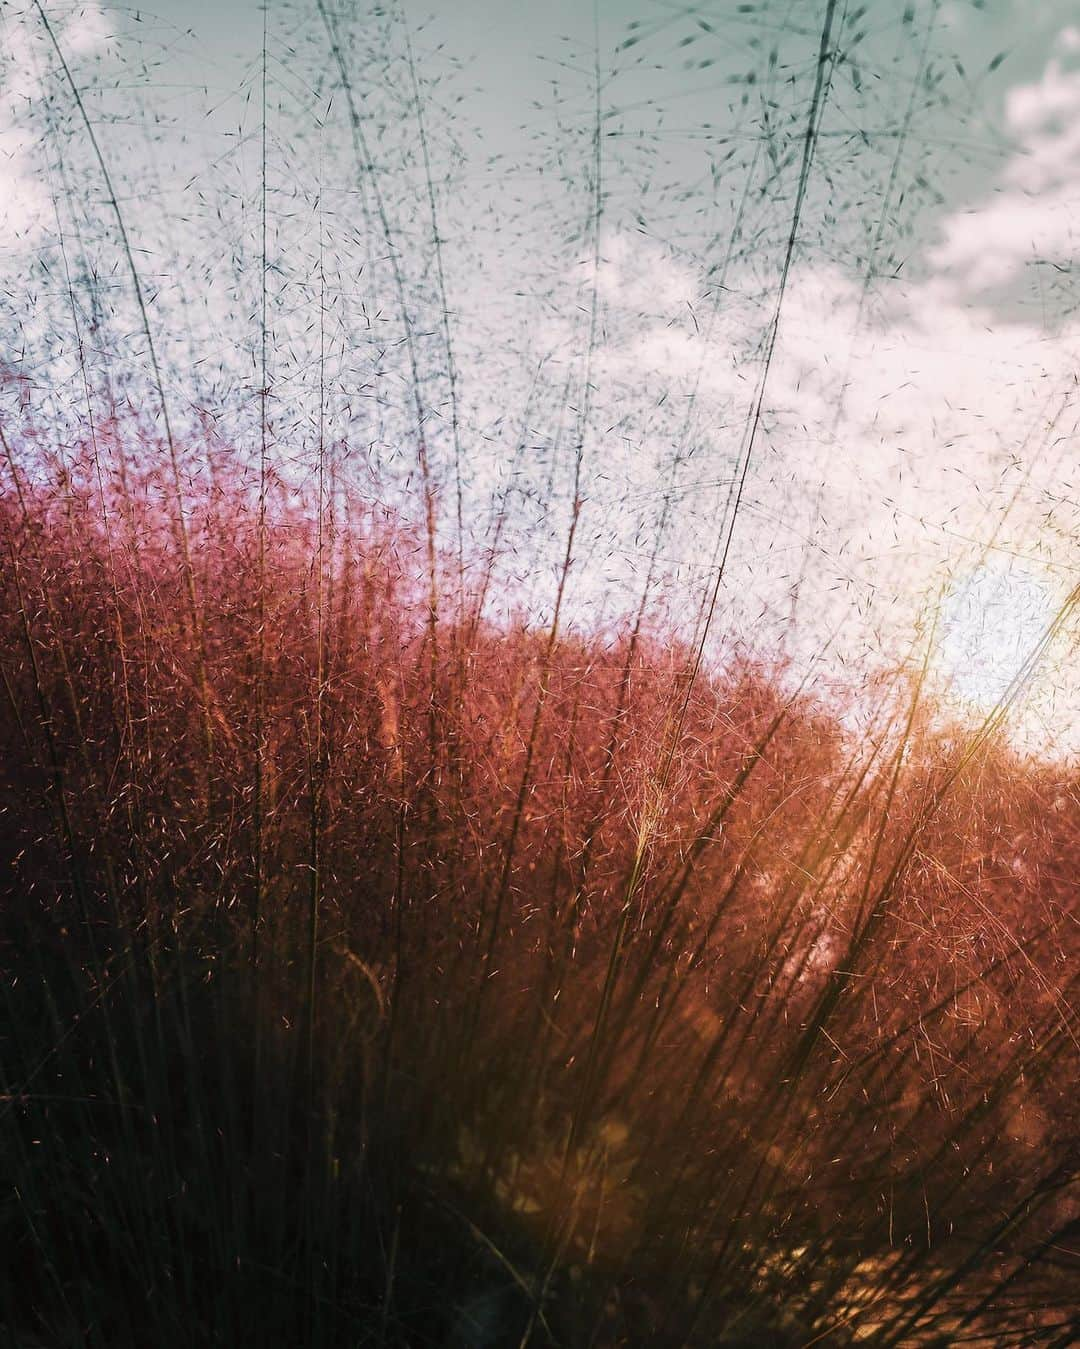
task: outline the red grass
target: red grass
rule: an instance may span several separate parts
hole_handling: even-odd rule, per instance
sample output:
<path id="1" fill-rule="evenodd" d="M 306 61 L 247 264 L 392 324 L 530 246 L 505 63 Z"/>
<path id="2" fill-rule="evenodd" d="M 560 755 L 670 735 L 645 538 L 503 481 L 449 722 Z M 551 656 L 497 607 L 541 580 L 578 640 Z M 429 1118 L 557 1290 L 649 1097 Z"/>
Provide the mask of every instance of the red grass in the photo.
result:
<path id="1" fill-rule="evenodd" d="M 547 1310 L 574 1344 L 570 1303 L 612 1343 L 714 1343 L 704 1325 L 805 1340 L 875 1326 L 876 1344 L 921 1343 L 968 1328 L 1050 1344 L 1069 1300 L 1052 1282 L 1076 1219 L 1076 870 L 1080 801 L 1060 774 L 989 742 L 950 779 L 962 752 L 922 702 L 903 731 L 918 680 L 905 675 L 881 690 L 877 738 L 854 744 L 831 708 L 791 689 L 788 674 L 740 661 L 698 677 L 679 720 L 690 654 L 657 638 L 561 636 L 473 623 L 470 599 L 442 604 L 433 689 L 424 545 L 406 527 L 339 493 L 323 519 L 279 485 L 269 514 L 261 643 L 257 514 L 241 487 L 193 487 L 186 503 L 199 609 L 191 626 L 168 497 L 150 473 L 105 474 L 88 448 L 63 475 L 23 473 L 13 446 L 3 510 L 3 809 L 7 950 L 32 933 L 81 969 L 91 1006 L 135 950 L 146 952 L 153 983 L 184 967 L 231 989 L 227 1036 L 255 1034 L 254 1107 L 322 1137 L 305 1166 L 362 1166 L 369 1140 L 391 1150 L 398 1219 L 418 1185 L 530 1265 L 530 1325 Z M 9 1055 L 6 1090 L 33 1095 L 26 1054 Z M 261 755 L 262 822 L 252 818 L 253 762 Z M 285 1105 L 297 1081 L 308 1081 L 307 1113 Z M 417 1315 L 395 1310 L 401 1337 Z"/>

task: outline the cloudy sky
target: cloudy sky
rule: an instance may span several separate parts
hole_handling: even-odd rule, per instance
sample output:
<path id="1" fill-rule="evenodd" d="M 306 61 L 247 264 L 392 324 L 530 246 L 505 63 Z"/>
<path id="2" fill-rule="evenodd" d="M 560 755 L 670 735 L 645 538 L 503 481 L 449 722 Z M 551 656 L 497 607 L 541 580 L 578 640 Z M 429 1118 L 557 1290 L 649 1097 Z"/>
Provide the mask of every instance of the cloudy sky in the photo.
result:
<path id="1" fill-rule="evenodd" d="M 493 501 L 509 503 L 504 591 L 543 613 L 568 514 L 579 445 L 583 512 L 573 595 L 580 622 L 631 610 L 648 575 L 667 619 L 693 613 L 727 547 L 717 635 L 813 659 L 827 641 L 834 671 L 899 656 L 942 602 L 942 680 L 960 696 L 985 701 L 1079 578 L 1075 377 L 1080 338 L 1072 271 L 1080 192 L 1080 28 L 1066 3 L 837 3 L 827 83 L 785 291 L 780 304 L 826 0 L 685 5 L 457 0 L 451 5 L 255 5 L 164 0 L 149 7 L 43 5 L 95 127 L 148 293 L 173 398 L 189 412 L 212 410 L 222 439 L 250 442 L 263 280 L 267 275 L 275 449 L 300 477 L 309 451 L 317 351 L 333 427 L 374 492 L 407 494 L 416 487 L 401 301 L 413 328 L 448 541 L 453 529 L 453 476 L 462 473 L 468 547 L 482 548 Z M 69 278 L 109 360 L 146 368 L 118 258 L 117 227 L 84 131 L 35 6 L 3 0 L 0 255 L 8 348 L 0 359 L 32 378 L 38 403 L 58 412 L 72 377 Z M 1044 678 L 1025 735 L 1049 719 L 1059 742 L 1074 692 L 1058 666 Z M 747 467 L 740 512 L 731 529 L 731 485 Z M 264 148 L 268 238 L 265 270 L 260 232 Z"/>

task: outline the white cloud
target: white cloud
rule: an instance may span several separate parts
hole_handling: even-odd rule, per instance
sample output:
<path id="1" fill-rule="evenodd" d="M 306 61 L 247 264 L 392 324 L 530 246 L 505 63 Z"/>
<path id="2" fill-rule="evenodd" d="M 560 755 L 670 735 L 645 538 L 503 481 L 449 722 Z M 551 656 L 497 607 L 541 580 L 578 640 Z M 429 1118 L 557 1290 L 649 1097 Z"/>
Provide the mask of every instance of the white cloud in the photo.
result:
<path id="1" fill-rule="evenodd" d="M 1070 25 L 1063 30 L 1059 36 L 1059 42 L 1063 49 L 1070 52 L 1080 51 L 1080 28 Z"/>
<path id="2" fill-rule="evenodd" d="M 808 657 L 839 624 L 836 656 L 863 670 L 862 652 L 888 659 L 902 653 L 950 577 L 970 575 L 988 544 L 990 560 L 1021 555 L 1022 565 L 1058 601 L 1073 584 L 1080 505 L 1067 481 L 1077 415 L 1067 400 L 1080 354 L 1080 324 L 1049 334 L 1035 324 L 990 318 L 949 275 L 890 286 L 888 305 L 856 332 L 860 282 L 837 268 L 803 264 L 791 276 L 768 386 L 765 423 L 759 435 L 729 567 L 721 623 L 769 639 L 784 632 L 790 611 L 789 591 L 800 573 L 801 650 Z M 709 341 L 686 318 L 686 298 L 696 292 L 694 277 L 654 255 L 654 247 L 629 235 L 606 246 L 604 343 L 594 364 L 597 429 L 628 423 L 644 430 L 637 445 L 620 450 L 613 436 L 601 437 L 603 473 L 590 502 L 617 553 L 636 526 L 642 491 L 660 497 L 651 448 L 675 444 L 687 393 L 700 376 L 699 456 L 681 470 L 680 493 L 664 555 L 703 569 L 712 557 L 733 456 L 753 403 L 762 323 L 761 304 L 723 307 Z M 1037 720 L 1026 719 L 1022 739 L 1038 744 Z M 627 555 L 639 570 L 648 535 Z"/>
<path id="3" fill-rule="evenodd" d="M 55 57 L 33 6 L 4 6 L 0 38 L 0 174 L 0 238 L 4 239 L 5 251 L 33 245 L 51 220 L 52 209 L 40 144 L 41 127 L 34 124 L 34 115 L 44 95 Z M 94 2 L 79 7 L 62 20 L 52 20 L 59 45 L 72 63 L 103 51 L 108 39 L 108 28 L 103 9 Z"/>
<path id="4" fill-rule="evenodd" d="M 1068 70 L 1055 58 L 1048 63 L 1040 80 L 1008 91 L 1005 106 L 1005 127 L 1015 140 L 1015 149 L 987 200 L 954 214 L 943 223 L 940 242 L 930 255 L 930 262 L 960 290 L 977 291 L 1010 283 L 1034 260 L 1068 265 L 1075 251 L 1075 222 L 1080 205 L 1080 70 Z M 1071 51 L 1074 35 L 1080 43 L 1080 31 L 1067 28 L 1058 41 Z"/>

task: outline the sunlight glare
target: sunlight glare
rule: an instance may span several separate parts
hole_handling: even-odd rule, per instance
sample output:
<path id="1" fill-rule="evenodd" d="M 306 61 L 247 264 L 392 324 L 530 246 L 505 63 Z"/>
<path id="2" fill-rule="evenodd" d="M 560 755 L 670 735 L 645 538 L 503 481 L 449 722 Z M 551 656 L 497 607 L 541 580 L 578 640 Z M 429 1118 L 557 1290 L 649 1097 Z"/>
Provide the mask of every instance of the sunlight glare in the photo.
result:
<path id="1" fill-rule="evenodd" d="M 1052 593 L 1046 583 L 1029 570 L 1020 567 L 983 565 L 965 578 L 957 578 L 943 600 L 940 622 L 940 661 L 955 696 L 982 711 L 988 711 L 997 703 L 1053 621 L 1055 611 Z"/>

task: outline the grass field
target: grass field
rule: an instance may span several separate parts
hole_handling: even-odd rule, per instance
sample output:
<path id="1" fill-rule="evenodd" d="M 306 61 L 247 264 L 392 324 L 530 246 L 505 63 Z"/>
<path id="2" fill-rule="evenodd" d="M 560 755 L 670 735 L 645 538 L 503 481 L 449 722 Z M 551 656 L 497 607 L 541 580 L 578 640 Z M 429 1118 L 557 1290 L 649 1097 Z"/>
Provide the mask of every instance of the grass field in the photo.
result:
<path id="1" fill-rule="evenodd" d="M 399 364 L 371 374 L 379 433 L 403 468 L 391 491 L 332 399 L 327 269 L 298 262 L 328 328 L 296 328 L 318 351 L 292 423 L 272 377 L 292 339 L 268 308 L 266 40 L 262 52 L 261 224 L 247 443 L 229 443 L 155 308 L 121 180 L 47 6 L 26 12 L 53 64 L 44 145 L 81 145 L 104 225 L 58 229 L 70 329 L 45 328 L 70 365 L 67 386 L 28 393 L 15 366 L 2 366 L 0 909 L 0 1323 L 11 1346 L 567 1346 L 1058 1346 L 1078 1343 L 1080 794 L 1068 759 L 1024 751 L 1009 730 L 1042 651 L 1072 616 L 1072 594 L 1017 671 L 978 713 L 949 702 L 934 664 L 934 625 L 912 626 L 906 657 L 833 678 L 795 642 L 712 642 L 729 602 L 722 583 L 753 454 L 766 454 L 769 373 L 803 213 L 824 211 L 811 180 L 822 109 L 854 19 L 833 0 L 816 8 L 805 88 L 775 167 L 788 186 L 770 205 L 781 243 L 705 586 L 682 591 L 661 560 L 681 521 L 672 485 L 631 601 L 590 607 L 588 508 L 603 332 L 601 75 L 585 151 L 586 300 L 576 349 L 495 455 L 520 468 L 540 421 L 555 423 L 519 519 L 508 487 L 470 477 L 467 352 L 452 331 L 414 49 L 393 68 L 410 71 L 428 230 L 412 252 L 390 173 L 371 173 L 354 47 L 319 1 L 328 77 L 347 114 L 386 285 Z M 64 211 L 82 212 L 77 163 L 49 161 Z M 527 551 L 537 501 L 549 533 Z M 419 313 L 413 267 L 422 271 L 430 310 Z"/>

